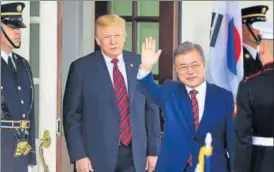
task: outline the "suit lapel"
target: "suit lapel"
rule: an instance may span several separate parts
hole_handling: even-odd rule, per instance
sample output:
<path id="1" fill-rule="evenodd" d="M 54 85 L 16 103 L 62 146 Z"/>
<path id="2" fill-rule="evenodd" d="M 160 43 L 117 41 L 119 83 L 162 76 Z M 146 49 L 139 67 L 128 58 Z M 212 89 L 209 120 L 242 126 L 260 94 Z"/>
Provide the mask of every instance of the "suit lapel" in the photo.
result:
<path id="1" fill-rule="evenodd" d="M 128 92 L 130 104 L 132 105 L 134 97 L 134 93 L 135 93 L 137 78 L 136 80 L 138 68 L 140 66 L 138 66 L 133 62 L 132 58 L 131 58 L 125 53 L 124 52 L 123 56 L 125 64 L 127 76 L 128 86 Z"/>
<path id="2" fill-rule="evenodd" d="M 185 110 L 185 114 L 187 118 L 187 120 L 190 122 L 187 122 L 188 126 L 188 129 L 189 127 L 192 133 L 194 133 L 195 132 L 193 118 L 192 111 L 192 107 L 191 100 L 189 96 L 185 86 L 184 84 L 180 84 L 180 93 L 184 94 L 181 96 L 180 96 L 182 99 L 183 109 Z"/>
<path id="3" fill-rule="evenodd" d="M 117 102 L 115 92 L 113 86 L 108 69 L 105 61 L 103 56 L 101 52 L 98 52 L 98 55 L 96 56 L 97 60 L 96 71 L 99 76 L 101 83 L 102 83 L 101 86 L 103 89 L 104 87 L 107 92 L 107 95 L 109 95 L 113 103 L 117 106 Z"/>
<path id="4" fill-rule="evenodd" d="M 210 84 L 206 83 L 207 85 L 206 90 L 205 101 L 204 110 L 200 123 L 198 130 L 198 133 L 201 129 L 201 131 L 206 127 L 207 121 L 210 121 L 211 115 L 210 113 L 212 113 L 212 108 L 214 108 L 214 105 L 213 100 L 214 96 L 212 91 L 211 86 Z"/>
<path id="5" fill-rule="evenodd" d="M 19 61 L 23 59 L 19 59 L 19 57 L 14 53 L 12 53 L 13 58 L 16 68 L 17 72 L 18 71 L 20 70 L 22 66 L 18 63 L 21 63 L 19 62 L 24 63 L 21 61 Z"/>
<path id="6" fill-rule="evenodd" d="M 13 79 L 14 79 L 14 76 L 12 71 L 8 66 L 8 65 L 5 60 L 1 57 L 1 72 L 5 73 L 7 76 Z"/>
<path id="7" fill-rule="evenodd" d="M 114 89 L 113 88 L 113 87 L 106 63 L 103 56 L 101 52 L 98 52 L 97 59 L 96 72 L 97 70 L 100 79 L 102 83 L 102 87 L 105 87 L 106 90 L 110 96 L 113 102 L 117 107 L 117 102 Z M 134 61 L 125 53 L 123 53 L 123 56 L 125 63 L 128 86 L 128 91 L 130 102 L 131 105 L 133 103 L 135 88 L 136 90 L 136 84 L 137 80 L 136 80 L 138 68 L 138 65 L 134 63 Z"/>

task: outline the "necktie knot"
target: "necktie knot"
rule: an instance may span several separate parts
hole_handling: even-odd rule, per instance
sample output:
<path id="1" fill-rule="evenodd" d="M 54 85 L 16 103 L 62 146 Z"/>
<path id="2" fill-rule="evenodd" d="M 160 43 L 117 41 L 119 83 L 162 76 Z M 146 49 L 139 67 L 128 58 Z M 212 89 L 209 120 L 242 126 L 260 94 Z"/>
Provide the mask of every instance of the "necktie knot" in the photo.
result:
<path id="1" fill-rule="evenodd" d="M 114 58 L 114 60 L 113 58 L 111 62 L 116 66 L 119 60 L 116 58 Z"/>
<path id="2" fill-rule="evenodd" d="M 199 92 L 195 90 L 192 90 L 188 93 L 192 96 L 190 97 L 197 96 L 195 95 Z"/>

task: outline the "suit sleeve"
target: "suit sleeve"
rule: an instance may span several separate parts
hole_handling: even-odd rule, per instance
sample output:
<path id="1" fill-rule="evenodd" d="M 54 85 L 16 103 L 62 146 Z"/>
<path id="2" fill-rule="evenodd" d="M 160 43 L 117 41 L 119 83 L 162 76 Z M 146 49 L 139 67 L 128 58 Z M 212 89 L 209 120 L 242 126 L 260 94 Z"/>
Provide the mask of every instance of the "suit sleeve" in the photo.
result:
<path id="1" fill-rule="evenodd" d="M 233 95 L 231 92 L 228 96 L 228 100 L 226 108 L 226 127 L 225 142 L 226 148 L 229 154 L 229 162 L 230 170 L 233 171 L 234 160 L 235 150 L 235 139 L 233 129 L 233 116 L 234 104 Z"/>
<path id="2" fill-rule="evenodd" d="M 149 99 L 154 101 L 158 106 L 162 107 L 163 101 L 163 88 L 155 83 L 153 80 L 153 76 L 151 71 L 147 76 L 141 79 L 138 79 L 140 84 L 140 89 L 143 94 Z"/>
<path id="3" fill-rule="evenodd" d="M 35 117 L 34 104 L 33 105 L 29 115 L 30 125 L 28 141 L 31 147 L 31 151 L 29 155 L 28 156 L 28 164 L 31 165 L 35 165 L 37 164 L 36 157 L 36 153 L 35 134 Z M 31 79 L 32 92 L 31 94 L 33 95 L 30 95 L 33 102 L 34 103 L 34 95 L 35 97 L 34 90 L 33 76 L 31 68 L 29 64 L 26 60 L 23 59 L 23 61 L 30 75 Z"/>
<path id="4" fill-rule="evenodd" d="M 63 104 L 63 124 L 65 137 L 69 155 L 70 156 L 70 160 L 72 163 L 76 161 L 85 157 L 86 157 L 86 152 L 85 154 L 82 132 L 82 97 L 82 85 L 81 76 L 78 71 L 76 66 L 74 61 L 74 63 L 72 63 L 70 67 L 66 85 Z"/>
<path id="5" fill-rule="evenodd" d="M 237 108 L 238 110 L 237 115 L 234 122 L 235 142 L 236 146 L 235 154 L 234 171 L 237 172 L 247 172 L 251 171 L 250 166 L 251 168 L 251 164 L 252 142 L 252 136 L 253 132 L 252 125 L 252 111 L 250 106 L 249 89 L 246 83 L 241 82 L 239 86 L 239 88 L 237 98 Z"/>
<path id="6" fill-rule="evenodd" d="M 154 104 L 152 100 L 148 99 L 146 99 L 145 116 L 146 123 L 147 141 L 147 156 L 158 156 L 159 149 L 161 140 L 160 127 L 160 120 L 159 107 L 155 104 Z"/>

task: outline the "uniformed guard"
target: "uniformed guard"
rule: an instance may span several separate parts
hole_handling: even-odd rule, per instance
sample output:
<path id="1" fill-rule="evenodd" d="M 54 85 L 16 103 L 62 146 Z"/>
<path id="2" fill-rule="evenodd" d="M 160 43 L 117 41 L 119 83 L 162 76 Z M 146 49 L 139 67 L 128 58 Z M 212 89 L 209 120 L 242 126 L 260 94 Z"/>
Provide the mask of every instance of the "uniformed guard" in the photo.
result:
<path id="1" fill-rule="evenodd" d="M 242 24 L 243 34 L 243 45 L 244 73 L 244 77 L 250 76 L 252 74 L 260 70 L 261 70 L 262 66 L 259 55 L 258 51 L 256 49 L 259 43 L 258 32 L 259 34 L 258 30 L 254 29 L 252 26 L 253 23 L 258 22 L 265 22 L 266 20 L 266 12 L 268 11 L 268 7 L 263 5 L 259 5 L 257 6 L 253 6 L 245 8 L 242 9 L 242 20 L 243 26 Z"/>
<path id="2" fill-rule="evenodd" d="M 25 6 L 24 3 L 12 3 L 1 4 L 1 172 L 27 172 L 29 168 L 36 164 L 35 141 L 34 97 L 33 77 L 29 63 L 21 56 L 11 51 L 15 48 L 19 48 L 21 43 L 21 29 L 26 27 L 23 22 L 22 13 Z"/>
<path id="3" fill-rule="evenodd" d="M 273 166 L 274 154 L 273 142 L 274 134 L 274 82 L 274 73 L 273 50 L 273 23 L 263 22 L 258 22 L 253 24 L 253 27 L 260 31 L 260 38 L 259 51 L 261 59 L 263 65 L 262 70 L 251 75 L 241 82 L 238 90 L 237 103 L 238 108 L 237 116 L 235 119 L 235 142 L 236 140 L 235 165 L 234 172 L 270 172 L 274 171 L 274 164 Z"/>

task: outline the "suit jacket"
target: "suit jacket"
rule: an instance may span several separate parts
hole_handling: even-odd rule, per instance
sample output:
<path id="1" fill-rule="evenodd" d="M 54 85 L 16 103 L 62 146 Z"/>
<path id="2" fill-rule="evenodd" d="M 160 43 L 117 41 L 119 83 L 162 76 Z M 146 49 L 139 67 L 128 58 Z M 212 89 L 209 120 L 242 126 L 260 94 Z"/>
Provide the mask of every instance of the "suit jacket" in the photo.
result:
<path id="1" fill-rule="evenodd" d="M 233 103 L 233 94 L 215 85 L 207 83 L 205 106 L 204 112 L 197 132 L 195 131 L 193 121 L 191 101 L 185 87 L 185 85 L 177 81 L 169 81 L 160 87 L 153 82 L 151 72 L 149 75 L 139 81 L 142 92 L 147 96 L 155 101 L 163 109 L 165 120 L 164 136 L 157 163 L 156 172 L 182 172 L 186 165 L 188 157 L 192 154 L 192 158 L 193 166 L 187 170 L 190 171 L 194 171 L 198 160 L 199 149 L 204 146 L 206 133 L 210 132 L 213 139 L 212 143 L 213 149 L 213 154 L 211 160 L 211 172 L 228 172 L 230 167 L 232 167 L 232 161 L 228 162 L 227 151 L 229 152 L 229 156 L 233 158 L 234 141 L 232 125 Z"/>
<path id="2" fill-rule="evenodd" d="M 36 165 L 35 126 L 35 119 L 33 99 L 34 93 L 32 75 L 31 69 L 29 63 L 22 57 L 17 54 L 13 53 L 16 57 L 15 62 L 17 72 L 13 72 L 8 66 L 6 62 L 1 58 L 1 120 L 13 120 L 17 121 L 22 120 L 30 120 L 30 128 L 25 130 L 27 132 L 21 132 L 21 130 L 12 129 L 8 128 L 1 128 L 1 171 L 14 172 L 20 171 L 21 172 L 27 172 L 28 168 L 28 165 Z M 23 156 L 19 158 L 14 157 L 15 146 L 18 139 L 27 139 L 32 148 L 31 152 L 27 156 Z"/>
<path id="3" fill-rule="evenodd" d="M 109 172 L 114 171 L 117 157 L 120 129 L 120 117 L 114 90 L 105 61 L 101 52 L 94 52 L 73 62 L 70 67 L 65 91 L 63 109 L 63 119 L 65 136 L 71 163 L 88 156 L 92 162 L 93 169 L 98 172 Z M 139 86 L 136 78 L 138 69 L 140 64 L 140 56 L 134 53 L 123 51 L 123 57 L 125 62 L 128 84 L 128 90 L 130 102 L 130 107 L 132 139 L 132 147 L 134 164 L 137 172 L 143 172 L 145 168 L 145 164 L 146 156 L 151 155 L 157 156 L 160 142 L 159 108 L 151 101 L 145 98 L 143 94 L 139 91 Z"/>

